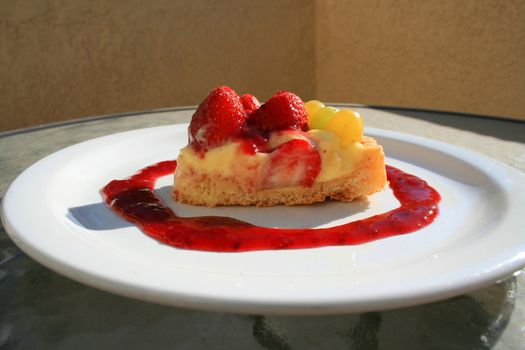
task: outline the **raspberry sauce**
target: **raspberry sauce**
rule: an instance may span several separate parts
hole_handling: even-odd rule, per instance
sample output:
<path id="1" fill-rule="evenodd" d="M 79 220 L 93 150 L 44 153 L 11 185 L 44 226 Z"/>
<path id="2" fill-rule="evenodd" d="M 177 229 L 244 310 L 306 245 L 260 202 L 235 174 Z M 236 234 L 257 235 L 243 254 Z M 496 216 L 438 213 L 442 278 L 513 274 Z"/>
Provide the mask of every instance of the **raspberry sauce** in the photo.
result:
<path id="1" fill-rule="evenodd" d="M 315 248 L 325 246 L 351 245 L 360 244 L 392 236 L 413 232 L 430 224 L 438 214 L 439 193 L 423 180 L 391 166 L 386 167 L 389 184 L 400 203 L 399 208 L 364 219 L 333 227 L 313 229 L 308 228 L 286 229 L 259 227 L 234 218 L 213 216 L 199 217 L 180 217 L 164 204 L 154 191 L 155 182 L 160 177 L 173 174 L 176 168 L 176 161 L 165 161 L 145 168 L 127 180 L 112 180 L 102 191 L 105 203 L 115 212 L 125 219 L 137 225 L 140 229 L 151 237 L 163 243 L 177 248 L 219 252 L 236 252 L 264 250 Z"/>

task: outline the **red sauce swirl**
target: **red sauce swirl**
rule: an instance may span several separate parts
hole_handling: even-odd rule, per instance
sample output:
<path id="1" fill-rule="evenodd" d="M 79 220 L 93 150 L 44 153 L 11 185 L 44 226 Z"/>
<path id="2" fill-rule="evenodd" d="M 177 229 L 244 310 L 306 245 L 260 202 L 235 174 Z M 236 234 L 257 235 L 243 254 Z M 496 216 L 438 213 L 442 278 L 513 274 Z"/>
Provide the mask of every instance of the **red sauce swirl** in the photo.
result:
<path id="1" fill-rule="evenodd" d="M 438 214 L 439 193 L 423 180 L 391 166 L 386 167 L 389 184 L 400 203 L 398 208 L 372 217 L 329 228 L 303 228 L 291 229 L 259 227 L 234 218 L 213 216 L 199 217 L 180 217 L 164 204 L 154 190 L 156 180 L 160 177 L 174 173 L 177 161 L 165 161 L 145 168 L 127 180 L 114 180 L 104 187 L 102 191 L 105 203 L 115 212 L 125 219 L 135 224 L 144 232 L 162 243 L 179 248 L 185 249 L 220 252 L 238 252 L 260 250 L 316 248 L 316 247 L 360 244 L 392 236 L 413 232 L 430 224 Z"/>

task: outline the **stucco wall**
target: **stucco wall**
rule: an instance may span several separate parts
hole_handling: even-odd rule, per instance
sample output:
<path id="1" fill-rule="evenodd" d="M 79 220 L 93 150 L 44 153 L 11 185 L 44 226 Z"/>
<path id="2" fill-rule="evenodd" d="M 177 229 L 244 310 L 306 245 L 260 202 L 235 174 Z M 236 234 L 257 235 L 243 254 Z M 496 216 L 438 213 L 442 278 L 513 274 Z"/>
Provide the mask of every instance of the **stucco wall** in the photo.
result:
<path id="1" fill-rule="evenodd" d="M 0 130 L 59 120 L 88 116 L 182 105 L 197 104 L 215 85 L 228 84 L 240 92 L 252 91 L 265 99 L 280 89 L 289 89 L 305 96 L 313 96 L 314 64 L 314 3 L 300 0 L 290 1 L 271 0 L 247 2 L 240 0 L 233 1 L 127 0 L 116 1 L 50 0 L 0 0 Z"/>
<path id="2" fill-rule="evenodd" d="M 67 0 L 0 0 L 0 131 L 47 122 L 89 116 L 197 103 L 215 85 L 227 83 L 240 92 L 250 91 L 265 99 L 278 89 L 293 90 L 306 99 L 315 97 L 331 102 L 352 102 L 432 108 L 525 119 L 525 1 L 465 0 L 460 1 L 376 0 L 300 0 L 210 1 L 152 0 L 147 2 L 135 0 L 93 1 Z"/>
<path id="3" fill-rule="evenodd" d="M 525 0 L 463 0 L 459 1 L 417 0 L 350 0 L 346 1 L 324 0 L 318 1 L 317 14 L 317 95 L 321 98 L 339 102 L 352 102 L 426 108 L 525 119 Z"/>

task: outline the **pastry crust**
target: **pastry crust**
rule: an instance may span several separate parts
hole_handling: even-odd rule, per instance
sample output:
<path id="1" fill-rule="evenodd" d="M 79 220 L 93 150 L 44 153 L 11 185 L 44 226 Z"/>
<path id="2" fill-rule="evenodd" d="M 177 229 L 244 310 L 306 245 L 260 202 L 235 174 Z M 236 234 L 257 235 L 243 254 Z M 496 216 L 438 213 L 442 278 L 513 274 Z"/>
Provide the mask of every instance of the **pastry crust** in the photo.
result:
<path id="1" fill-rule="evenodd" d="M 217 206 L 230 206 L 234 205 L 249 206 L 253 205 L 263 207 L 283 204 L 288 206 L 293 205 L 309 204 L 330 199 L 349 201 L 367 196 L 384 188 L 386 184 L 386 177 L 383 148 L 372 138 L 364 137 L 362 143 L 364 147 L 362 156 L 354 166 L 351 172 L 338 178 L 322 182 L 315 182 L 311 187 L 298 186 L 268 189 L 247 192 L 240 181 L 235 175 L 225 176 L 218 174 L 200 173 L 194 169 L 186 169 L 182 172 L 176 171 L 173 195 L 174 200 L 188 204 L 212 207 Z M 186 177 L 191 177 L 191 187 L 185 182 L 178 184 L 178 180 L 181 176 Z"/>

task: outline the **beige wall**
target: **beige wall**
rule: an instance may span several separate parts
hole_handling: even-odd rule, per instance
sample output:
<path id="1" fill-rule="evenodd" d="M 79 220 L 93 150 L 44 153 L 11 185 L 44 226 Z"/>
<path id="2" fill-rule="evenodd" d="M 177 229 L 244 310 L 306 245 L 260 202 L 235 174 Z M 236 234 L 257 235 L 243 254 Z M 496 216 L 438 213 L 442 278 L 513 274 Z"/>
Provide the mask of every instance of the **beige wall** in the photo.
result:
<path id="1" fill-rule="evenodd" d="M 425 108 L 525 119 L 525 0 L 460 0 L 456 1 L 426 0 L 352 0 L 346 1 L 324 0 L 318 1 L 317 14 L 317 70 L 318 78 L 317 95 L 321 98 L 341 102 L 353 102 Z"/>
<path id="2" fill-rule="evenodd" d="M 331 102 L 351 102 L 431 108 L 525 119 L 525 2 L 520 0 L 493 1 L 485 0 L 440 1 L 396 0 L 317 0 L 191 1 L 169 0 L 134 1 L 28 0 L 0 0 L 0 131 L 47 122 L 89 116 L 197 103 L 214 85 L 227 84 L 241 92 L 251 91 L 263 99 L 280 89 L 293 90 L 306 99 L 315 97 Z"/>
<path id="3" fill-rule="evenodd" d="M 307 96 L 313 96 L 314 64 L 314 31 L 313 2 L 271 0 L 247 2 L 242 0 L 230 1 L 124 0 L 120 1 L 48 0 L 0 0 L 0 129 L 18 128 L 38 123 L 88 116 L 182 105 L 197 104 L 215 85 L 228 84 L 240 92 L 252 91 L 264 98 L 281 89 L 290 89 Z"/>

